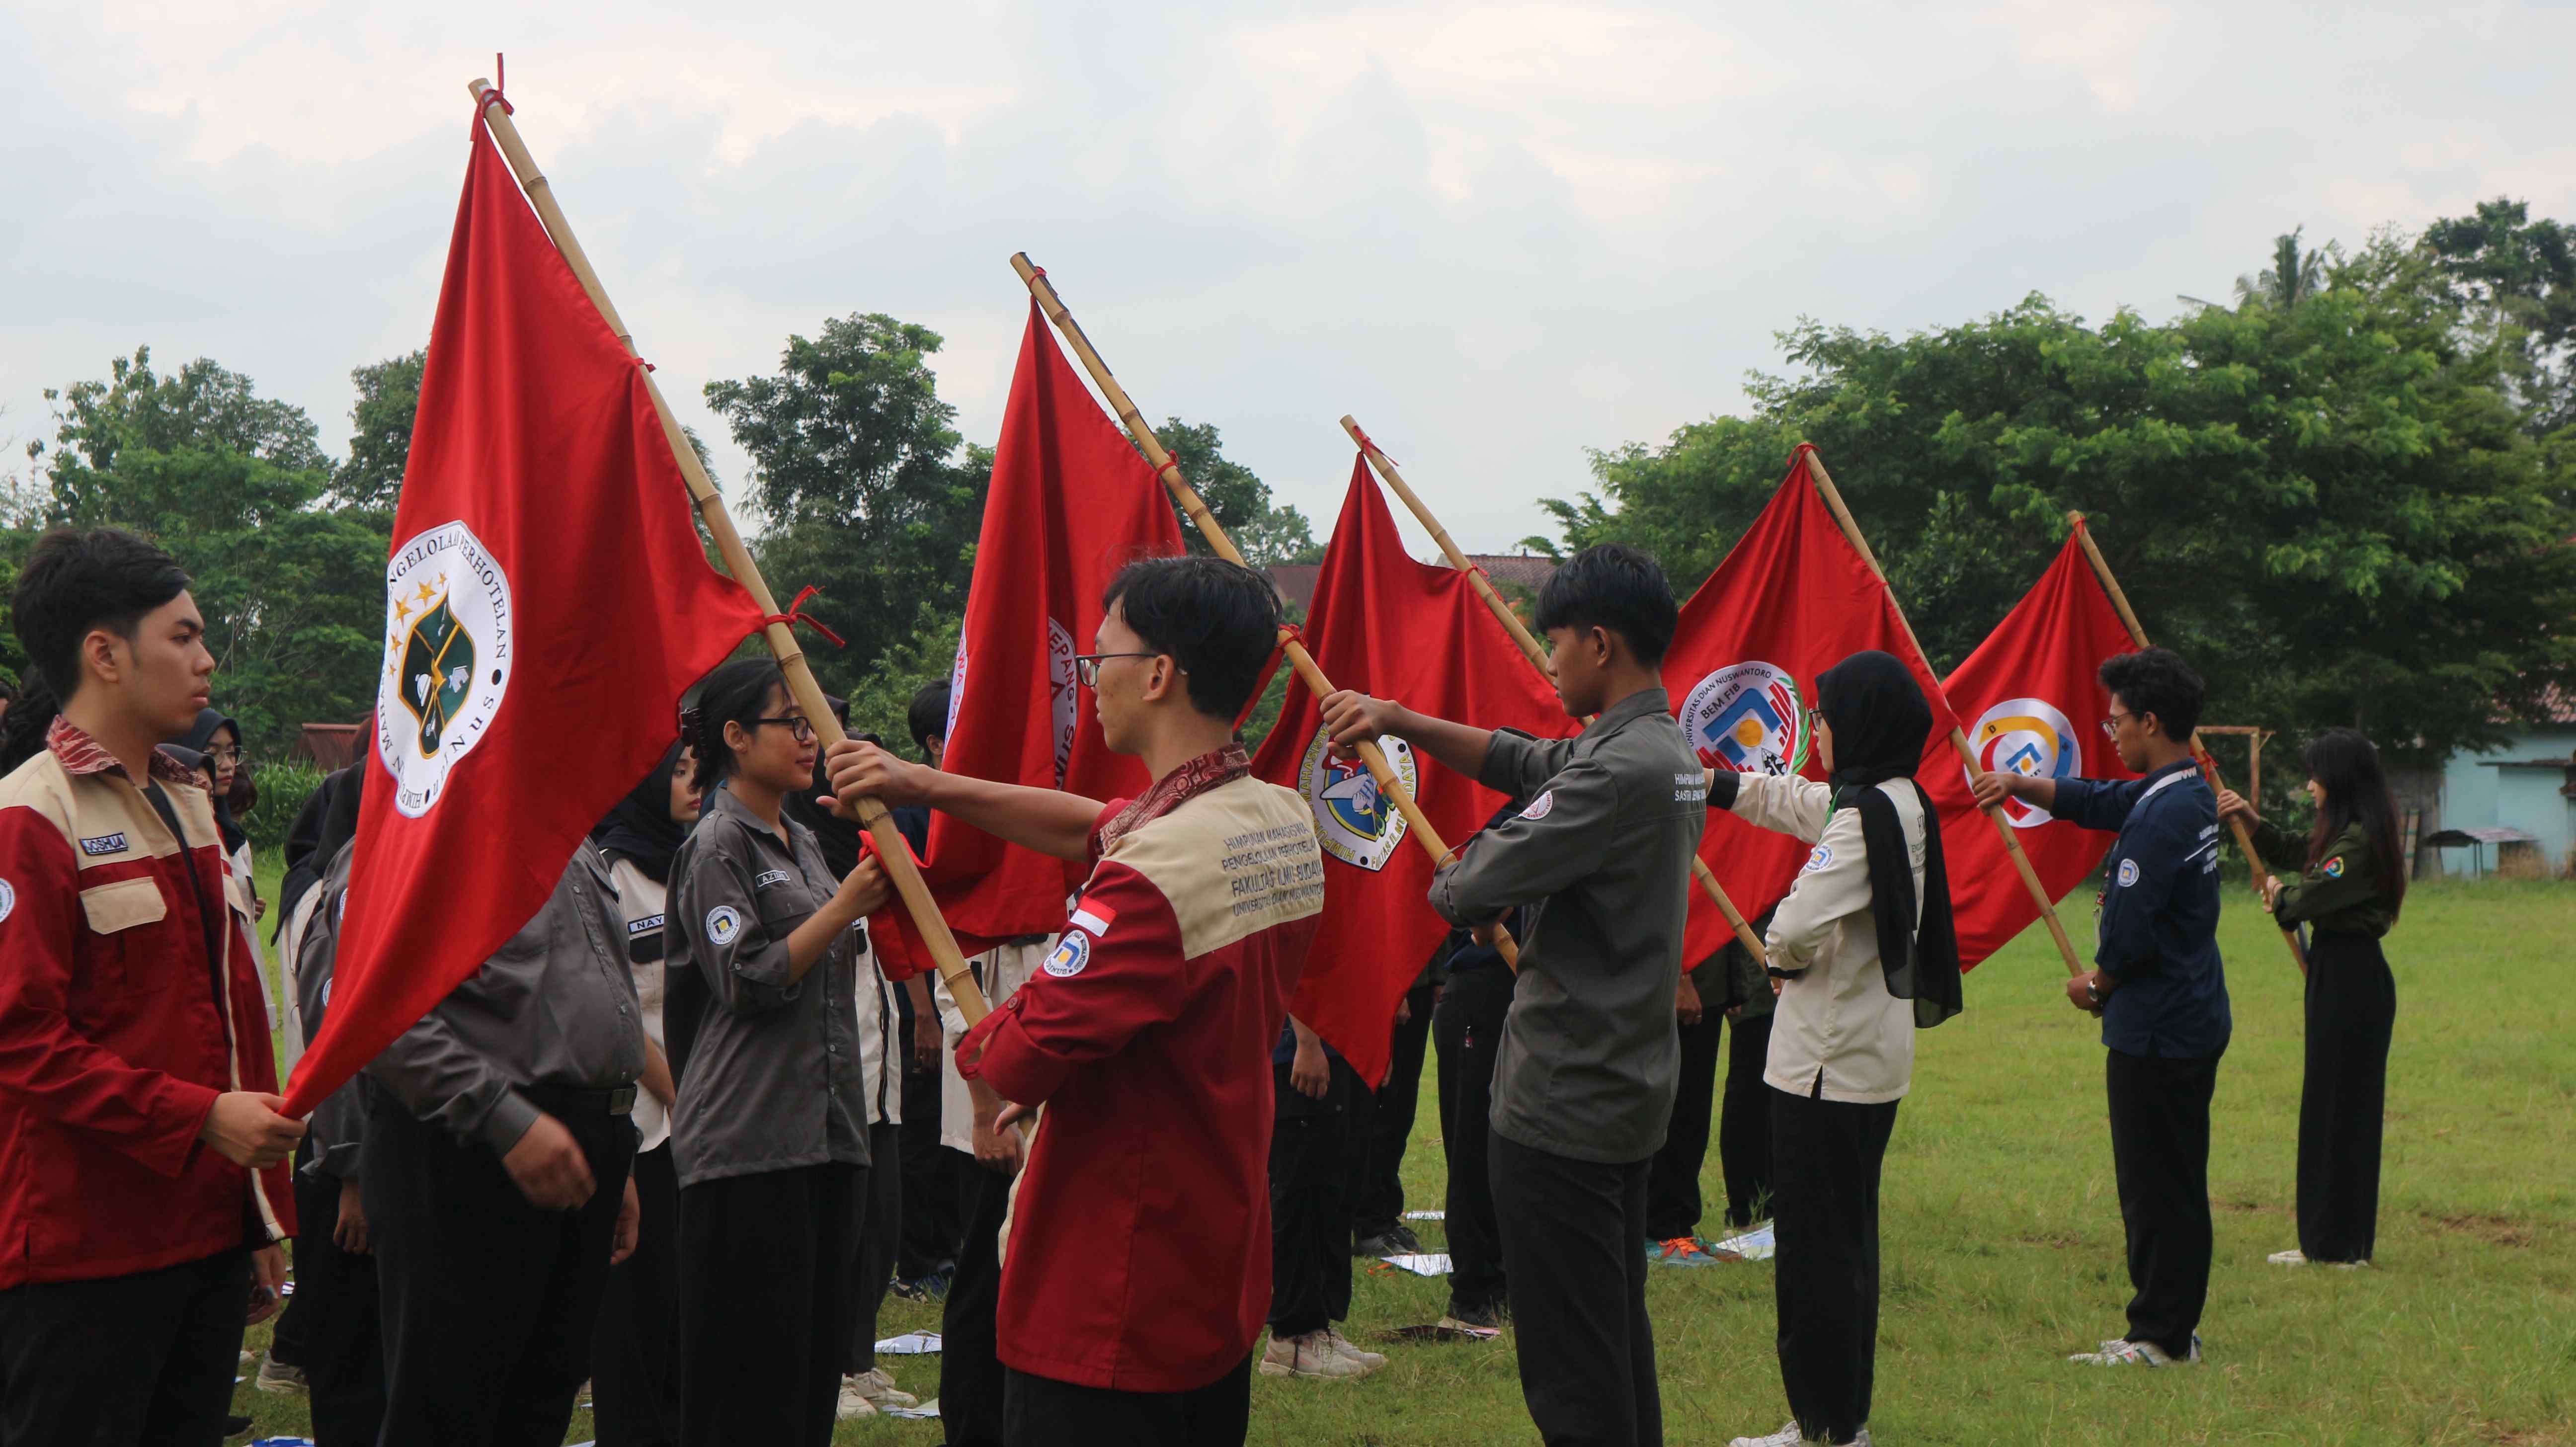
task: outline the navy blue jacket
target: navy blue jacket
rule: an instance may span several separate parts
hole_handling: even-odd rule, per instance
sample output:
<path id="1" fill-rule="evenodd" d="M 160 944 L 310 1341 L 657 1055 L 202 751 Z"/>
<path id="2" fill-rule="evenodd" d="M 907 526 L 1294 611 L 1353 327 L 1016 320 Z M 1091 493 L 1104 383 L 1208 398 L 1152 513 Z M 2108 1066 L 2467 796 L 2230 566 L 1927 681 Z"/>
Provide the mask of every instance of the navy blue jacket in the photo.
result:
<path id="1" fill-rule="evenodd" d="M 2059 780 L 2050 813 L 2083 827 L 2120 833 L 2105 865 L 2106 875 L 2098 911 L 2097 966 L 2117 983 L 2104 1008 L 2102 1040 L 2106 1047 L 2132 1055 L 2183 1058 L 2218 1057 L 2230 1041 L 2232 1019 L 2215 931 L 2219 912 L 2219 832 L 2213 792 L 2187 760 L 2130 781 Z"/>

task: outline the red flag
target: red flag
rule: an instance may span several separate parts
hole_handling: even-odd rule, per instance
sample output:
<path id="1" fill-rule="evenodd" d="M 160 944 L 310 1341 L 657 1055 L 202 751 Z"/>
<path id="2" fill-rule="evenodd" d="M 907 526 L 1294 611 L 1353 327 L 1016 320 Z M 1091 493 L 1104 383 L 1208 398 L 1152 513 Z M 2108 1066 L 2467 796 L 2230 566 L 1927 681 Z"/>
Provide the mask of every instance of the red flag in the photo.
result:
<path id="1" fill-rule="evenodd" d="M 707 567 L 680 470 L 636 362 L 611 332 L 530 209 L 478 116 L 422 385 L 389 561 L 385 651 L 370 769 L 385 773 L 365 793 L 327 1024 L 297 1064 L 287 1112 L 305 1113 L 476 970 L 544 905 L 581 837 L 652 767 L 677 734 L 676 699 L 762 622 L 747 592 Z"/>
<path id="2" fill-rule="evenodd" d="M 2097 723 L 2110 712 L 2110 698 L 2098 681 L 2099 665 L 2136 647 L 2071 535 L 2050 569 L 1943 685 L 1982 769 L 2053 777 L 2132 778 Z M 1962 968 L 1979 963 L 2038 918 L 2038 907 L 2015 869 L 1993 824 L 1974 807 L 1964 769 L 1945 734 L 1929 743 L 1917 776 L 1940 810 Z M 2019 801 L 2009 801 L 2003 811 L 2052 900 L 2061 897 L 2099 867 L 2113 836 L 2067 823 Z"/>
<path id="3" fill-rule="evenodd" d="M 1801 447 L 1777 493 L 1713 574 L 1685 605 L 1663 670 L 1683 731 L 1705 766 L 1822 779 L 1807 715 L 1816 705 L 1817 675 L 1854 652 L 1878 648 L 1899 657 L 1912 669 L 1931 703 L 1936 737 L 1946 739 L 1953 719 L 1931 670 L 1912 643 L 1887 589 L 1851 544 L 1821 501 Z M 1809 851 L 1807 843 L 1713 812 L 1699 852 L 1738 907 L 1750 918 L 1783 898 Z M 1694 890 L 1685 944 L 1686 967 L 1707 959 L 1732 933 L 1711 900 Z"/>
<path id="4" fill-rule="evenodd" d="M 1361 762 L 1334 760 L 1325 750 L 1318 700 L 1292 675 L 1280 717 L 1253 763 L 1256 776 L 1307 795 L 1325 854 L 1326 911 L 1290 1008 L 1374 1087 L 1388 1070 L 1395 1007 L 1449 928 L 1426 903 L 1434 863 Z M 1363 458 L 1356 459 L 1349 491 L 1330 540 L 1305 628 L 1308 647 L 1335 686 L 1391 697 L 1432 715 L 1559 738 L 1576 731 L 1554 694 L 1487 610 L 1463 572 L 1413 561 Z M 1389 736 L 1379 743 L 1443 839 L 1454 846 L 1476 833 L 1507 797 L 1443 768 L 1420 766 L 1404 742 Z"/>
<path id="5" fill-rule="evenodd" d="M 1076 685 L 1073 657 L 1093 650 L 1104 588 L 1128 561 L 1183 552 L 1178 522 L 1156 475 L 1066 364 L 1033 298 L 996 452 L 958 653 L 943 769 L 963 775 L 1108 799 L 1136 795 L 1150 782 L 1142 761 L 1109 752 L 1093 708 Z M 1067 894 L 1087 876 L 1087 868 L 1018 848 L 934 811 L 929 836 L 929 869 L 950 925 L 970 952 L 1015 935 L 1061 931 Z"/>

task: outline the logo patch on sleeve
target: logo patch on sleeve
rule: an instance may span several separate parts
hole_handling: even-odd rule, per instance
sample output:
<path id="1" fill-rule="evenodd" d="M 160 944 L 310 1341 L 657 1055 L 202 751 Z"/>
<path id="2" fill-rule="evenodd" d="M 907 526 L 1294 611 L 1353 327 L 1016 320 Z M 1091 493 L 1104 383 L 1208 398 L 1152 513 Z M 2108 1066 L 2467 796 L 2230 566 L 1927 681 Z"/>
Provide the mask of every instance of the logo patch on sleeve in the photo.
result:
<path id="1" fill-rule="evenodd" d="M 1820 843 L 1813 848 L 1804 867 L 1804 872 L 1818 872 L 1830 866 L 1835 856 L 1830 847 Z"/>
<path id="2" fill-rule="evenodd" d="M 107 856 L 125 852 L 129 847 L 127 835 L 121 831 L 107 835 L 80 839 L 79 846 L 84 854 L 93 858 Z"/>
<path id="3" fill-rule="evenodd" d="M 1077 929 L 1089 931 L 1095 937 L 1105 936 L 1117 917 L 1117 912 L 1106 903 L 1085 899 L 1078 903 L 1069 921 Z"/>
<path id="4" fill-rule="evenodd" d="M 16 899 L 14 886 L 6 878 L 0 878 L 0 921 L 5 921 L 13 911 Z"/>
<path id="5" fill-rule="evenodd" d="M 1091 936 L 1076 930 L 1064 936 L 1056 948 L 1043 962 L 1043 971 L 1051 977 L 1064 978 L 1079 974 L 1087 965 L 1092 949 Z"/>
<path id="6" fill-rule="evenodd" d="M 755 877 L 754 884 L 755 891 L 766 889 L 789 882 L 792 876 L 785 870 L 770 870 L 762 873 Z"/>
<path id="7" fill-rule="evenodd" d="M 1545 819 L 1553 811 L 1553 790 L 1542 790 L 1524 809 L 1518 817 L 1534 822 Z"/>
<path id="8" fill-rule="evenodd" d="M 707 940 L 712 944 L 720 946 L 728 944 L 738 935 L 741 925 L 741 915 L 733 906 L 723 905 L 712 909 L 705 918 L 704 929 Z"/>
<path id="9" fill-rule="evenodd" d="M 2346 871 L 2346 864 L 2343 856 L 2336 856 L 2324 862 L 2320 870 L 2328 879 L 2341 879 Z"/>
<path id="10" fill-rule="evenodd" d="M 2120 863 L 2117 873 L 2118 884 L 2123 887 L 2134 886 L 2138 881 L 2140 872 L 2137 863 L 2134 859 L 2123 859 Z"/>

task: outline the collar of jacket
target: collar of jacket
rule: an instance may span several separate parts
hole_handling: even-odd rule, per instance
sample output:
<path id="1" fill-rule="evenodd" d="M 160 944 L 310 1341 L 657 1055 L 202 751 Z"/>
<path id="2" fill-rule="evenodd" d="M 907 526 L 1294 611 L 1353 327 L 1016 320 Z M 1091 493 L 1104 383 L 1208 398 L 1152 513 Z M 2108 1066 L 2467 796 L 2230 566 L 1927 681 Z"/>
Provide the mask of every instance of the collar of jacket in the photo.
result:
<path id="1" fill-rule="evenodd" d="M 67 773 L 75 778 L 110 773 L 125 778 L 127 771 L 96 739 L 63 717 L 57 716 L 48 729 L 46 745 Z M 194 773 L 156 748 L 151 753 L 148 769 L 152 780 L 165 784 L 195 788 L 200 786 Z"/>
<path id="2" fill-rule="evenodd" d="M 1671 712 L 1668 692 L 1660 687 L 1652 687 L 1630 695 L 1602 711 L 1583 731 L 1579 738 L 1584 743 L 1596 746 L 1625 726 L 1637 720 Z"/>

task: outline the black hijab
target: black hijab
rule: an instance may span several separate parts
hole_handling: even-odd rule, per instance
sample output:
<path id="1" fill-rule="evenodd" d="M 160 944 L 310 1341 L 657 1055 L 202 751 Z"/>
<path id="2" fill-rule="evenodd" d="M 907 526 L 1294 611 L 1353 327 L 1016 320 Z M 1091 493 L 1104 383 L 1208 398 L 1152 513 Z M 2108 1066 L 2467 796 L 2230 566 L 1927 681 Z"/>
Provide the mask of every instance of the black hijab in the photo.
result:
<path id="1" fill-rule="evenodd" d="M 188 734 L 178 741 L 180 747 L 204 756 L 212 749 L 214 735 L 226 726 L 232 728 L 238 748 L 242 733 L 237 721 L 216 709 L 210 707 L 201 711 Z M 227 797 L 210 791 L 210 799 L 225 853 L 236 853 L 247 840 L 246 833 L 232 816 Z"/>
<path id="2" fill-rule="evenodd" d="M 673 777 L 681 755 L 681 744 L 673 743 L 652 770 L 622 799 L 592 832 L 592 838 L 604 853 L 630 861 L 653 881 L 667 885 L 671 862 L 688 828 L 670 817 L 670 799 Z"/>
<path id="3" fill-rule="evenodd" d="M 330 772 L 301 807 L 290 825 L 283 851 L 284 874 L 272 942 L 282 938 L 282 930 L 305 893 L 320 881 L 328 866 L 330 854 L 320 848 L 337 796 L 344 793 L 355 795 L 353 779 L 358 767 L 353 766 Z M 349 833 L 354 833 L 354 806 L 352 802 Z"/>
<path id="4" fill-rule="evenodd" d="M 1857 807 L 1862 823 L 1878 945 L 1887 988 L 1894 998 L 1913 1000 L 1917 1028 L 1933 1027 L 1963 1009 L 1959 961 L 1938 811 L 1913 777 L 1932 727 L 1932 713 L 1920 685 L 1900 660 L 1880 650 L 1857 652 L 1823 673 L 1818 680 L 1819 705 L 1833 736 L 1835 804 Z M 1923 815 L 1926 857 L 1919 929 L 1909 845 L 1893 799 L 1876 785 L 1904 777 L 1915 791 Z"/>

